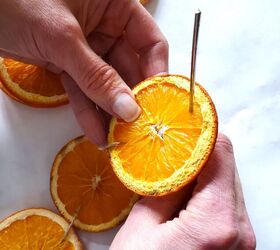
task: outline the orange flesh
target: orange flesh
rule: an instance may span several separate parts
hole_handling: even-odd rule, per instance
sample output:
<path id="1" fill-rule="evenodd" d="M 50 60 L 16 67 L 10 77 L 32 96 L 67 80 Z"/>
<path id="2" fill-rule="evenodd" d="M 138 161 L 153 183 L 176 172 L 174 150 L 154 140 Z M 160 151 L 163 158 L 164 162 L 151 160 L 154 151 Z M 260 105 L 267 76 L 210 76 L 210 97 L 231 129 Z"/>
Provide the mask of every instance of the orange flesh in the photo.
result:
<path id="1" fill-rule="evenodd" d="M 56 95 L 61 95 L 65 93 L 65 91 L 57 75 L 43 68 L 34 65 L 26 64 L 10 59 L 4 59 L 4 63 L 10 76 L 12 81 L 20 86 L 24 90 L 31 93 L 38 94 L 48 97 Z"/>
<path id="2" fill-rule="evenodd" d="M 59 225 L 46 217 L 37 215 L 31 215 L 22 220 L 19 220 L 14 222 L 0 232 L 0 250 L 20 250 L 39 249 L 43 250 L 52 249 L 71 250 L 75 248 L 72 243 L 68 241 L 65 241 L 58 246 L 65 232 L 60 225 Z"/>
<path id="3" fill-rule="evenodd" d="M 66 205 L 66 209 L 69 214 L 74 215 L 77 208 L 81 206 L 80 210 L 77 217 L 82 223 L 95 225 L 111 221 L 115 217 L 119 215 L 123 209 L 127 208 L 134 193 L 124 187 L 124 186 L 116 177 L 110 165 L 108 152 L 100 151 L 92 144 L 88 141 L 84 141 L 79 144 L 63 158 L 58 171 L 58 178 L 57 185 L 58 195 L 62 203 Z"/>
<path id="4" fill-rule="evenodd" d="M 156 83 L 140 90 L 135 97 L 142 107 L 142 113 L 138 119 L 132 123 L 126 123 L 118 120 L 114 128 L 113 140 L 121 143 L 117 148 L 119 157 L 122 161 L 122 167 L 136 179 L 150 182 L 163 180 L 171 176 L 177 170 L 183 166 L 186 160 L 190 157 L 200 135 L 203 122 L 199 103 L 194 102 L 194 113 L 188 112 L 189 104 L 189 93 L 185 89 L 179 88 L 167 82 L 163 82 L 159 88 Z"/>

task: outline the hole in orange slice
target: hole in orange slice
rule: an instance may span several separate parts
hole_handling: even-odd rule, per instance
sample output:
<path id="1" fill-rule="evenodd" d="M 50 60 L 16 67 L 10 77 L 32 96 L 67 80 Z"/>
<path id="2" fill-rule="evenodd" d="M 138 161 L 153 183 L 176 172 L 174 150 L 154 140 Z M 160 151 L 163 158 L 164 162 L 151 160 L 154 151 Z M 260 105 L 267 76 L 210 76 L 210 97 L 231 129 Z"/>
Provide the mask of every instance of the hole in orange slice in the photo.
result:
<path id="1" fill-rule="evenodd" d="M 61 213 L 68 221 L 72 221 L 77 209 L 78 213 L 74 223 L 75 226 L 83 230 L 95 232 L 106 230 L 115 226 L 125 219 L 134 204 L 138 198 L 136 194 L 126 188 L 115 175 L 112 169 L 107 151 L 99 151 L 96 146 L 89 142 L 86 138 L 82 136 L 71 141 L 66 145 L 62 149 L 55 158 L 51 173 L 51 191 L 52 197 L 58 209 Z"/>
<path id="2" fill-rule="evenodd" d="M 6 59 L 0 58 L 0 79 L 2 82 L 3 87 L 3 91 L 12 98 L 18 101 L 31 106 L 36 107 L 54 107 L 62 105 L 68 103 L 68 98 L 58 76 L 55 74 L 41 67 L 35 65 L 27 64 L 10 59 Z"/>
<path id="3" fill-rule="evenodd" d="M 46 209 L 26 209 L 10 216 L 1 222 L 0 223 L 0 250 L 23 249 L 27 249 L 38 250 L 42 249 L 73 250 L 79 250 L 83 248 L 72 228 L 69 232 L 66 239 L 62 242 L 61 241 L 68 227 L 68 223 L 60 216 Z"/>
<path id="4" fill-rule="evenodd" d="M 218 125 L 217 116 L 214 105 L 210 97 L 204 89 L 198 84 L 195 85 L 194 108 L 194 113 L 189 113 L 189 92 L 190 84 L 189 80 L 185 77 L 177 75 L 166 75 L 153 77 L 146 80 L 137 85 L 133 90 L 136 100 L 142 109 L 142 113 L 136 121 L 131 123 L 127 123 L 118 119 L 112 119 L 110 126 L 109 143 L 120 142 L 120 144 L 110 150 L 111 160 L 114 171 L 121 181 L 130 189 L 139 194 L 146 195 L 163 195 L 177 190 L 183 186 L 191 182 L 199 173 L 213 150 L 217 135 L 217 129 Z"/>

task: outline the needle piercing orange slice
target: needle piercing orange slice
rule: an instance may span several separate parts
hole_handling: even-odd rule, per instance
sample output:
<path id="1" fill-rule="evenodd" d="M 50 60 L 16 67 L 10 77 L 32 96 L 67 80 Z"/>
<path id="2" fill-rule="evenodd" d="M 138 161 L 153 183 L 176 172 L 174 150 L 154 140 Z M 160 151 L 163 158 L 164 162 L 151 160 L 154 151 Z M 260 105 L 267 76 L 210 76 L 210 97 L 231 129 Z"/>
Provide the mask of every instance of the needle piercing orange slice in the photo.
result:
<path id="1" fill-rule="evenodd" d="M 110 132 L 108 138 L 109 144 L 119 141 L 119 145 L 110 149 L 111 160 L 113 168 L 116 174 L 126 187 L 141 195 L 154 196 L 164 195 L 177 190 L 189 183 L 198 175 L 207 161 L 214 147 L 217 135 L 218 123 L 216 111 L 213 103 L 209 95 L 201 85 L 195 84 L 194 109 L 193 113 L 189 112 L 189 96 L 190 81 L 186 77 L 177 75 L 163 75 L 150 78 L 138 84 L 133 90 L 136 100 L 142 108 L 142 113 L 136 121 L 127 123 L 119 119 L 112 119 L 110 126 Z"/>
<path id="2" fill-rule="evenodd" d="M 126 218 L 132 207 L 138 198 L 136 194 L 126 188 L 115 175 L 110 164 L 109 155 L 107 151 L 101 151 L 86 138 L 82 136 L 71 141 L 62 148 L 55 158 L 51 173 L 51 193 L 53 200 L 61 214 L 70 222 L 75 216 L 74 225 L 83 230 L 95 232 L 106 230 L 115 226 L 121 222 Z"/>
<path id="3" fill-rule="evenodd" d="M 68 103 L 68 98 L 58 76 L 51 72 L 41 67 L 29 64 L 25 64 L 21 62 L 10 59 L 5 58 L 0 58 L 0 80 L 3 86 L 2 89 L 4 92 L 12 98 L 27 105 L 35 107 L 54 107 L 62 105 Z"/>
<path id="4" fill-rule="evenodd" d="M 0 250 L 26 250 L 30 249 L 35 250 L 47 249 L 60 250 L 82 250 L 82 245 L 75 234 L 73 229 L 70 230 L 64 241 L 61 241 L 69 225 L 62 217 L 46 209 L 26 209 L 10 216 L 1 222 L 0 223 Z"/>

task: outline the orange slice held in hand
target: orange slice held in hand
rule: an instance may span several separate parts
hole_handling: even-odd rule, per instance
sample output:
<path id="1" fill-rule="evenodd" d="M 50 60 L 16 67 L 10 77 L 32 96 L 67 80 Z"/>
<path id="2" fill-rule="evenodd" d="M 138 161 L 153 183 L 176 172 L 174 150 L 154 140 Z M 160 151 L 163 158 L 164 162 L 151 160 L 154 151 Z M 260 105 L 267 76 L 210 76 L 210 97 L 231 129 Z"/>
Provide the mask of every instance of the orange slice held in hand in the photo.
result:
<path id="1" fill-rule="evenodd" d="M 28 209 L 16 213 L 10 216 L 1 222 L 0 223 L 0 250 L 23 250 L 27 249 L 38 250 L 44 249 L 63 250 L 82 250 L 82 245 L 75 234 L 73 229 L 71 228 L 64 241 L 62 240 L 69 226 L 69 224 L 60 216 L 46 209 Z"/>
<path id="2" fill-rule="evenodd" d="M 61 214 L 69 221 L 74 221 L 75 226 L 83 230 L 95 232 L 106 230 L 115 226 L 121 222 L 126 218 L 132 207 L 138 198 L 136 194 L 126 188 L 115 175 L 112 169 L 107 151 L 101 151 L 86 138 L 82 136 L 71 141 L 61 149 L 54 161 L 51 173 L 51 193 L 53 200 Z"/>
<path id="3" fill-rule="evenodd" d="M 41 67 L 35 65 L 27 64 L 17 61 L 10 59 L 5 58 L 0 58 L 0 80 L 2 83 L 2 90 L 8 95 L 15 100 L 30 106 L 37 107 L 54 107 L 62 105 L 68 103 L 68 98 L 58 76 L 55 74 Z"/>
<path id="4" fill-rule="evenodd" d="M 142 113 L 136 121 L 127 123 L 119 119 L 112 119 L 108 138 L 109 144 L 119 142 L 118 145 L 110 149 L 111 160 L 113 168 L 116 174 L 126 187 L 141 195 L 156 196 L 163 195 L 177 190 L 189 183 L 198 175 L 207 161 L 214 147 L 217 135 L 218 125 L 217 116 L 214 105 L 210 97 L 203 87 L 198 84 L 195 85 L 194 110 L 191 114 L 189 111 L 189 97 L 190 81 L 186 77 L 177 75 L 165 75 L 161 76 L 156 76 L 145 80 L 136 86 L 133 90 L 136 100 L 142 109 Z"/>

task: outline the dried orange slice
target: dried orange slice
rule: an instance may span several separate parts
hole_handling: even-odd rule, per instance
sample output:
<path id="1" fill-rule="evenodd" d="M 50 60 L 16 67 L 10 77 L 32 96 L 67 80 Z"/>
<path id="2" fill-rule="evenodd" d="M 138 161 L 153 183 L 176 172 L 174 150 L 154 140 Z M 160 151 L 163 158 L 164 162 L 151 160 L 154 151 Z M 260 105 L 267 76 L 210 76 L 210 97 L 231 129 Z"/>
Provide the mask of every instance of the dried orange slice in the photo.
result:
<path id="1" fill-rule="evenodd" d="M 0 58 L 0 79 L 3 85 L 2 90 L 8 95 L 14 99 L 28 105 L 35 107 L 54 107 L 62 105 L 68 103 L 68 98 L 58 76 L 41 67 L 34 65 L 29 64 L 25 64 L 21 62 L 10 59 Z"/>
<path id="2" fill-rule="evenodd" d="M 126 188 L 115 175 L 110 164 L 108 152 L 99 150 L 90 141 L 83 136 L 71 141 L 61 149 L 55 158 L 51 173 L 51 192 L 53 200 L 61 214 L 70 222 L 75 216 L 74 225 L 83 230 L 95 232 L 106 230 L 115 226 L 125 219 L 134 204 L 138 198 L 136 194 Z"/>
<path id="3" fill-rule="evenodd" d="M 6 89 L 4 85 L 3 85 L 1 81 L 0 82 L 0 89 L 7 95 L 11 98 L 19 102 L 24 103 L 24 102 L 16 97 L 10 92 L 8 92 L 10 91 Z"/>
<path id="4" fill-rule="evenodd" d="M 177 190 L 183 186 L 189 183 L 196 177 L 203 167 L 213 150 L 217 135 L 217 126 L 218 128 L 217 116 L 213 102 L 203 87 L 198 84 L 195 85 L 194 112 L 189 113 L 189 94 L 190 82 L 186 77 L 177 75 L 165 75 L 150 78 L 137 85 L 133 90 L 137 102 L 142 108 L 142 113 L 136 121 L 131 123 L 127 123 L 118 119 L 112 119 L 110 126 L 110 132 L 108 137 L 109 143 L 119 142 L 120 144 L 110 150 L 111 160 L 114 171 L 121 181 L 130 189 L 139 194 L 146 195 L 163 195 Z"/>
<path id="5" fill-rule="evenodd" d="M 70 230 L 66 238 L 62 241 L 69 224 L 60 216 L 46 209 L 28 209 L 16 213 L 10 216 L 1 222 L 0 223 L 0 250 L 26 250 L 30 249 L 35 250 L 47 249 L 60 250 L 78 250 L 82 249 L 82 245 L 75 234 L 73 229 Z"/>

